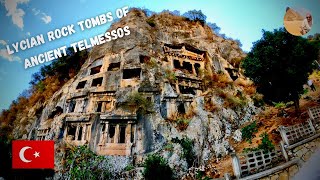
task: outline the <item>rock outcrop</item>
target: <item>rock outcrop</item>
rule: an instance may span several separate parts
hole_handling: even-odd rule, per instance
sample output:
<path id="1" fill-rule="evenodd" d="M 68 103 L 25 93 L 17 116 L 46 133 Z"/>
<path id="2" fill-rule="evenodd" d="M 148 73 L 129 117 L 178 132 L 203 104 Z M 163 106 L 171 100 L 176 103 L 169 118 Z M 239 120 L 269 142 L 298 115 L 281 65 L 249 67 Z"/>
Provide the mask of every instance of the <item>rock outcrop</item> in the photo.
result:
<path id="1" fill-rule="evenodd" d="M 40 117 L 35 117 L 33 124 L 28 126 L 25 138 L 32 139 L 51 139 L 59 143 L 64 143 L 76 145 L 88 145 L 91 150 L 100 155 L 107 155 L 111 157 L 114 155 L 127 157 L 134 166 L 142 162 L 146 155 L 153 153 L 158 153 L 164 156 L 169 161 L 177 176 L 182 177 L 192 165 L 196 166 L 205 165 L 209 159 L 221 157 L 233 151 L 229 141 L 232 137 L 239 142 L 239 131 L 234 132 L 243 123 L 250 120 L 252 115 L 257 111 L 250 96 L 243 92 L 244 86 L 235 85 L 234 81 L 249 82 L 242 74 L 238 63 L 245 55 L 235 41 L 224 39 L 214 34 L 209 27 L 198 22 L 191 21 L 186 18 L 165 13 L 158 14 L 148 17 L 141 10 L 133 9 L 127 16 L 111 26 L 110 30 L 125 26 L 130 26 L 130 35 L 93 48 L 89 58 L 75 77 L 67 82 L 49 101 L 45 103 Z M 188 164 L 183 154 L 183 147 L 176 141 L 188 137 L 193 143 L 194 164 Z M 223 83 L 224 87 L 216 90 L 207 84 Z M 215 82 L 209 78 L 222 73 L 223 80 L 219 79 Z M 57 170 L 59 171 L 64 167 L 60 166 Z M 59 159 L 64 157 L 59 153 Z"/>

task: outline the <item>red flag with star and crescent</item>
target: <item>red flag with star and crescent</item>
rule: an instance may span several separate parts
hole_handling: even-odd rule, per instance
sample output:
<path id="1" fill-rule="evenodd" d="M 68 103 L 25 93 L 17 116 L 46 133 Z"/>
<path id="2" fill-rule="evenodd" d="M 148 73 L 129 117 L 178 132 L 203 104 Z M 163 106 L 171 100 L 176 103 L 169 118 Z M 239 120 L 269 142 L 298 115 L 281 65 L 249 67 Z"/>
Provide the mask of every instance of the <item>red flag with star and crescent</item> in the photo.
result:
<path id="1" fill-rule="evenodd" d="M 54 141 L 47 141 L 25 140 L 15 140 L 13 141 L 12 142 L 12 168 L 15 169 L 53 169 L 54 167 Z"/>

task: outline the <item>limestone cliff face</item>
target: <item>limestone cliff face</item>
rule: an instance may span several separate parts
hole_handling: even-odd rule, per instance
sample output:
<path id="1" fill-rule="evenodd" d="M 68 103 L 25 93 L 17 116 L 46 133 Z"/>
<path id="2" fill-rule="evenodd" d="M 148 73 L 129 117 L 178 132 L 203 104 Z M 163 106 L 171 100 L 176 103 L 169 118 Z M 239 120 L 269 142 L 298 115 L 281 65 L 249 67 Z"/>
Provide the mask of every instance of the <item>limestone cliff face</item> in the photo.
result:
<path id="1" fill-rule="evenodd" d="M 140 10 L 131 10 L 127 17 L 112 25 L 110 29 L 126 26 L 130 27 L 131 34 L 129 35 L 93 48 L 89 58 L 76 76 L 65 84 L 45 105 L 41 114 L 28 129 L 24 138 L 35 139 L 53 139 L 59 144 L 63 142 L 76 145 L 82 145 L 86 144 L 96 153 L 102 155 L 119 155 L 129 159 L 136 164 L 142 161 L 147 154 L 155 152 L 162 154 L 176 171 L 178 176 L 182 176 L 187 170 L 188 164 L 182 153 L 182 147 L 177 143 L 173 143 L 173 139 L 181 139 L 186 137 L 194 141 L 194 152 L 197 158 L 196 165 L 203 165 L 211 158 L 224 156 L 233 150 L 228 141 L 238 126 L 250 119 L 257 110 L 249 96 L 243 95 L 247 102 L 243 106 L 235 107 L 226 106 L 226 99 L 213 89 L 209 88 L 204 78 L 211 77 L 218 73 L 223 74 L 226 82 L 225 93 L 231 97 L 235 96 L 243 91 L 243 87 L 235 85 L 237 81 L 247 82 L 240 69 L 236 67 L 234 59 L 240 59 L 246 56 L 234 41 L 224 39 L 214 34 L 208 26 L 166 13 L 155 15 L 148 17 Z M 141 111 L 141 105 L 132 103 L 132 98 L 141 99 L 148 104 L 147 111 Z M 56 168 L 61 169 L 59 160 L 64 156 L 57 153 Z M 212 104 L 215 108 L 207 108 L 208 104 Z M 239 130 L 235 135 L 239 138 Z"/>

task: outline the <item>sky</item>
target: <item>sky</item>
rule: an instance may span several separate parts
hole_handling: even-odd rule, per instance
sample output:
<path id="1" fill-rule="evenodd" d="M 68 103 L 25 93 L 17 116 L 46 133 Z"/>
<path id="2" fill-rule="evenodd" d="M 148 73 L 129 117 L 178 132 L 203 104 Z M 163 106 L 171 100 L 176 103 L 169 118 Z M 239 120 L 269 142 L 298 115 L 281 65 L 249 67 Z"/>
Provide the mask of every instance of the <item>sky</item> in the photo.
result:
<path id="1" fill-rule="evenodd" d="M 95 0 L 57 0 L 53 1 L 45 0 L 0 0 L 0 110 L 9 108 L 11 102 L 17 98 L 24 90 L 29 88 L 29 84 L 32 74 L 40 70 L 41 65 L 26 69 L 24 67 L 24 59 L 66 45 L 104 33 L 112 23 L 108 23 L 85 31 L 81 31 L 77 27 L 77 22 L 92 17 L 109 12 L 115 13 L 116 9 L 127 6 L 130 8 L 135 7 L 146 8 L 156 12 L 160 12 L 164 10 L 178 10 L 182 14 L 192 9 L 201 10 L 207 17 L 207 22 L 215 23 L 221 28 L 221 32 L 234 39 L 239 39 L 243 45 L 242 49 L 248 53 L 252 47 L 252 43 L 258 40 L 262 37 L 262 29 L 270 31 L 278 28 L 283 27 L 283 19 L 286 7 L 290 7 L 300 9 L 304 9 L 311 12 L 314 24 L 311 31 L 306 35 L 320 33 L 319 23 L 320 15 L 320 0 L 270 0 L 266 1 L 250 0 L 230 0 L 226 1 L 216 0 L 169 0 Z M 6 46 L 43 33 L 45 37 L 47 32 L 57 29 L 70 24 L 75 24 L 76 33 L 41 45 L 9 55 L 6 50 Z"/>

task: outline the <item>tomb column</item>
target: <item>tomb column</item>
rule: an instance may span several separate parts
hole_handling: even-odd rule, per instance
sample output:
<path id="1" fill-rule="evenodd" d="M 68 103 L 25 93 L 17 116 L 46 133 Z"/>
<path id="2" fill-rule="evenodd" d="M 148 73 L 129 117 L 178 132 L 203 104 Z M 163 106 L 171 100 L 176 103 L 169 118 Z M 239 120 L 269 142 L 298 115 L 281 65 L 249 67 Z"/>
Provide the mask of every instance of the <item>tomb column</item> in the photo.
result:
<path id="1" fill-rule="evenodd" d="M 66 138 L 67 137 L 67 133 L 69 129 L 68 125 L 67 125 L 64 132 L 63 137 Z"/>
<path id="2" fill-rule="evenodd" d="M 108 142 L 108 137 L 109 125 L 109 121 L 106 121 L 105 124 L 105 128 L 103 134 L 104 140 L 105 138 L 105 142 Z"/>
<path id="3" fill-rule="evenodd" d="M 87 129 L 87 125 L 85 124 L 81 127 L 83 127 L 82 130 L 82 135 L 81 140 L 83 140 L 81 141 L 86 140 Z"/>
<path id="4" fill-rule="evenodd" d="M 179 85 L 178 78 L 175 83 L 176 88 L 176 92 L 179 93 L 180 93 Z"/>
<path id="5" fill-rule="evenodd" d="M 119 136 L 120 126 L 121 125 L 117 124 L 115 129 L 114 142 L 115 143 L 119 143 Z"/>
<path id="6" fill-rule="evenodd" d="M 179 59 L 180 67 L 183 67 L 183 63 L 184 61 Z"/>
<path id="7" fill-rule="evenodd" d="M 176 104 L 176 99 L 169 99 L 170 105 L 171 106 L 167 109 L 168 111 L 168 117 L 172 117 L 175 113 L 177 111 Z"/>
<path id="8" fill-rule="evenodd" d="M 74 139 L 77 140 L 78 139 L 79 131 L 79 125 L 77 125 Z"/>
<path id="9" fill-rule="evenodd" d="M 91 124 L 86 124 L 87 128 L 86 135 L 86 139 L 89 140 L 91 136 Z"/>
<path id="10" fill-rule="evenodd" d="M 169 62 L 171 62 L 171 66 L 173 70 L 174 67 L 174 59 L 172 57 L 168 56 L 167 57 Z"/>
<path id="11" fill-rule="evenodd" d="M 100 132 L 99 130 L 100 135 L 99 144 L 102 144 L 103 143 L 104 135 L 104 131 L 101 130 L 103 130 L 103 126 L 105 126 L 105 124 L 103 123 L 101 123 Z"/>
<path id="12" fill-rule="evenodd" d="M 128 121 L 128 123 L 126 129 L 126 143 L 129 144 L 130 144 L 132 131 L 132 124 L 133 122 L 132 121 Z"/>
<path id="13" fill-rule="evenodd" d="M 192 73 L 197 76 L 197 74 L 194 66 L 196 65 L 194 63 L 190 64 L 192 65 Z"/>

